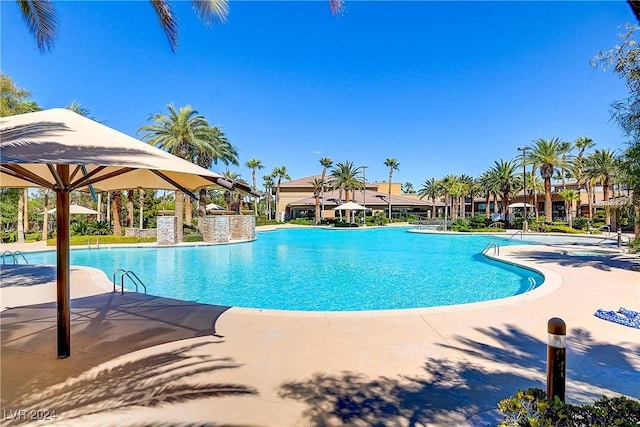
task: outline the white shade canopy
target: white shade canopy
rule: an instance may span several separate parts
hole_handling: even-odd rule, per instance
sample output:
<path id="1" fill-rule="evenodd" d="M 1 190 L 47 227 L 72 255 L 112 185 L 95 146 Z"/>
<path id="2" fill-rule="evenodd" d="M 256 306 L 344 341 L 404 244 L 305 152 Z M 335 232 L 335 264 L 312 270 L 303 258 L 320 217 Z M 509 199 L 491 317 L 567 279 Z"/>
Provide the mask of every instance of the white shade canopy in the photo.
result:
<path id="1" fill-rule="evenodd" d="M 220 206 L 213 203 L 211 203 L 206 205 L 206 209 L 207 211 L 220 210 L 225 210 L 225 208 Z"/>
<path id="2" fill-rule="evenodd" d="M 96 215 L 100 212 L 78 205 L 74 204 L 70 204 L 72 205 L 69 205 L 69 213 L 72 214 L 95 215 Z M 53 208 L 48 210 L 46 213 L 51 214 L 55 213 L 57 209 Z"/>
<path id="3" fill-rule="evenodd" d="M 517 203 L 513 203 L 508 205 L 508 208 L 516 208 L 533 207 L 532 205 L 528 203 L 519 202 Z"/>
<path id="4" fill-rule="evenodd" d="M 334 208 L 332 209 L 335 210 L 366 210 L 366 207 L 350 201 L 350 202 L 345 203 Z"/>

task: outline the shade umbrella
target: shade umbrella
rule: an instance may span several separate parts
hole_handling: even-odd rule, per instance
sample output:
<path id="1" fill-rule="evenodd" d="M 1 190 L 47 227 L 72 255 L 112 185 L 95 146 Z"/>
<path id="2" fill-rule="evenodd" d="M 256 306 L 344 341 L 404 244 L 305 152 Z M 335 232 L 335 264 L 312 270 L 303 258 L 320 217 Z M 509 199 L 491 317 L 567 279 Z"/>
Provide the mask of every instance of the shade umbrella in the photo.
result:
<path id="1" fill-rule="evenodd" d="M 221 210 L 223 210 L 226 209 L 216 204 L 212 203 L 206 205 L 206 211 Z"/>
<path id="2" fill-rule="evenodd" d="M 70 302 L 69 285 L 70 281 L 69 224 L 69 194 L 75 190 L 87 190 L 91 184 L 97 191 L 113 191 L 134 188 L 180 190 L 196 199 L 192 192 L 200 188 L 216 184 L 225 186 L 232 185 L 243 191 L 254 193 L 250 187 L 229 182 L 221 176 L 140 141 L 116 130 L 66 109 L 58 108 L 0 118 L 0 186 L 5 187 L 47 187 L 56 193 L 57 243 L 57 306 L 58 358 L 64 358 L 70 355 Z"/>
<path id="3" fill-rule="evenodd" d="M 508 205 L 508 208 L 516 208 L 533 207 L 532 205 L 528 203 L 518 202 L 517 203 L 513 203 Z"/>
<path id="4" fill-rule="evenodd" d="M 356 203 L 350 201 L 350 202 L 345 203 L 334 208 L 332 209 L 335 210 L 366 210 L 367 208 L 363 206 Z"/>
<path id="5" fill-rule="evenodd" d="M 92 215 L 96 215 L 100 212 L 79 205 L 73 204 L 72 203 L 69 207 L 69 214 Z M 58 208 L 48 209 L 47 214 L 52 214 L 56 212 Z"/>

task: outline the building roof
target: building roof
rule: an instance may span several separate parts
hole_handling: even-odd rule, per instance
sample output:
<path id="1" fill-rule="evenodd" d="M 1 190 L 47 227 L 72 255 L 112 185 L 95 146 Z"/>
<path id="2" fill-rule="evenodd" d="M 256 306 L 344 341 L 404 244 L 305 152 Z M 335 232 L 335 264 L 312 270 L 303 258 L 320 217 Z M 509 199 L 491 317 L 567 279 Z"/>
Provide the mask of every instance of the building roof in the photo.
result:
<path id="1" fill-rule="evenodd" d="M 352 196 L 352 201 L 359 204 L 369 207 L 384 207 L 388 206 L 388 194 L 375 191 L 366 190 L 366 200 L 364 191 L 356 191 Z M 399 207 L 423 207 L 432 206 L 431 201 L 417 199 L 408 197 L 391 195 L 391 200 L 392 206 Z M 344 202 L 344 193 L 342 200 L 338 200 L 339 193 L 336 189 L 331 191 L 325 191 L 324 196 L 324 203 L 325 207 L 335 207 Z M 315 198 L 311 196 L 287 204 L 291 207 L 304 206 L 315 206 Z"/>

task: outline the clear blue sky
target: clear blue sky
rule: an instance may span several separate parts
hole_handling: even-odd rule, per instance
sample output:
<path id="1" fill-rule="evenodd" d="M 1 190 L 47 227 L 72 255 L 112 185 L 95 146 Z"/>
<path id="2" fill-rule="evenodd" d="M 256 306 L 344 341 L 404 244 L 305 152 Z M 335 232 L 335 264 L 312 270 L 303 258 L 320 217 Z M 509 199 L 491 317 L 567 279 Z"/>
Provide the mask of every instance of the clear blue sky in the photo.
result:
<path id="1" fill-rule="evenodd" d="M 75 100 L 113 128 L 134 136 L 151 114 L 166 111 L 166 104 L 191 105 L 224 132 L 239 150 L 242 166 L 233 169 L 250 182 L 251 173 L 243 164 L 255 156 L 266 166 L 259 176 L 270 173 L 274 166 L 285 165 L 293 179 L 321 172 L 320 157 L 368 166 L 367 181 L 388 179 L 384 159 L 394 157 L 401 163 L 393 181 L 412 182 L 416 190 L 424 179 L 462 173 L 478 176 L 500 158 L 511 159 L 518 155 L 517 148 L 537 138 L 557 136 L 570 141 L 581 135 L 591 137 L 599 148 L 625 148 L 624 138 L 609 116 L 610 103 L 626 95 L 623 82 L 613 75 L 589 67 L 589 60 L 601 50 L 612 48 L 624 24 L 635 22 L 626 2 L 364 2 L 347 0 L 343 15 L 331 16 L 328 1 L 292 2 L 231 2 L 228 23 L 205 27 L 192 12 L 190 2 L 174 1 L 180 25 L 179 50 L 173 54 L 148 2 L 56 2 L 61 26 L 54 51 L 42 55 L 19 15 L 16 1 L 1 1 L 1 67 L 44 108 L 61 107 Z M 221 173 L 224 165 L 213 167 Z"/>

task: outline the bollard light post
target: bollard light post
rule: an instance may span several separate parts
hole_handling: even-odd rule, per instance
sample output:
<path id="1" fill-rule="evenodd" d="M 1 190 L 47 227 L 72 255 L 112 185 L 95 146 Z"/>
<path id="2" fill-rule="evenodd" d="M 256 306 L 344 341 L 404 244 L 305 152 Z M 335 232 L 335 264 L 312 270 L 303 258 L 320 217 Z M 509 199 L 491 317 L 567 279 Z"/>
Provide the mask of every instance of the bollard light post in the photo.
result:
<path id="1" fill-rule="evenodd" d="M 548 341 L 547 364 L 547 397 L 552 398 L 557 395 L 561 401 L 565 402 L 566 368 L 566 324 L 561 318 L 551 318 L 548 322 Z"/>
<path id="2" fill-rule="evenodd" d="M 618 227 L 617 232 L 617 246 L 619 249 L 622 245 L 622 232 L 621 227 Z"/>

